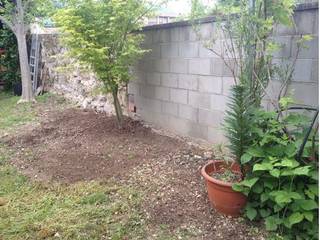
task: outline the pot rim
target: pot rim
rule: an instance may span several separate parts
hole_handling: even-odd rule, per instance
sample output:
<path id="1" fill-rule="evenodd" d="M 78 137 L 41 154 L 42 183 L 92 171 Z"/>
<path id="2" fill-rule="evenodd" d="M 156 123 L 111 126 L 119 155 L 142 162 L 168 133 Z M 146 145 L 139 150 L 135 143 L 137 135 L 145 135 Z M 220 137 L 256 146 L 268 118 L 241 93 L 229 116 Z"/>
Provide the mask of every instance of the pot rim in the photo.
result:
<path id="1" fill-rule="evenodd" d="M 216 184 L 219 185 L 227 187 L 232 187 L 234 183 L 222 181 L 214 178 L 207 174 L 206 170 L 207 166 L 211 165 L 212 164 L 223 162 L 226 162 L 222 160 L 211 160 L 203 166 L 201 170 L 201 175 L 208 181 Z"/>

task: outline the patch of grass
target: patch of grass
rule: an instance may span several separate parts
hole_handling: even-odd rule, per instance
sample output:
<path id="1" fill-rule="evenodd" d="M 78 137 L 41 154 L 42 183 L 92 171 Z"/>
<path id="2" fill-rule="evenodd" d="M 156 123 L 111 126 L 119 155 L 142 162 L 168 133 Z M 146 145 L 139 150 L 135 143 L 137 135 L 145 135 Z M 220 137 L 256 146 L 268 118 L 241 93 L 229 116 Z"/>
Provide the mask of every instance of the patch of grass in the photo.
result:
<path id="1" fill-rule="evenodd" d="M 5 203 L 0 209 L 0 239 L 52 239 L 58 236 L 62 239 L 144 239 L 143 218 L 139 211 L 140 196 L 136 191 L 131 188 L 99 183 L 94 181 L 90 182 L 80 183 L 68 186 L 56 185 L 47 186 L 37 183 L 32 183 L 25 177 L 21 175 L 11 166 L 0 166 L 0 197 Z"/>
<path id="2" fill-rule="evenodd" d="M 30 103 L 21 104 L 17 104 L 19 97 L 10 95 L 11 94 L 4 93 L 0 93 L 0 129 L 6 129 L 32 121 L 35 117 L 35 113 L 32 107 L 32 104 Z"/>

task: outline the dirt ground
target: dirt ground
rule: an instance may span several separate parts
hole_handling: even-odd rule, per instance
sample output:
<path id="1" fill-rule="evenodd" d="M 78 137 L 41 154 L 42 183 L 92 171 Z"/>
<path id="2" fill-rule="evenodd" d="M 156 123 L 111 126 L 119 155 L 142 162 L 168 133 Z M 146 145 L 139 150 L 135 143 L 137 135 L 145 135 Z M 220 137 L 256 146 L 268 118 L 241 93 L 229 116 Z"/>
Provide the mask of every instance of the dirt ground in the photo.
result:
<path id="1" fill-rule="evenodd" d="M 150 239 L 152 239 L 152 232 L 153 226 L 168 226 L 170 231 L 183 230 L 193 233 L 192 239 L 264 239 L 257 227 L 240 218 L 236 219 L 223 216 L 213 210 L 208 202 L 203 180 L 200 175 L 200 169 L 208 159 L 207 150 L 192 146 L 189 142 L 157 134 L 149 128 L 145 127 L 140 122 L 127 118 L 123 129 L 119 130 L 116 123 L 115 118 L 91 111 L 74 108 L 69 108 L 61 111 L 49 110 L 40 118 L 40 125 L 19 132 L 13 137 L 6 137 L 2 141 L 16 151 L 12 164 L 33 179 L 49 182 L 55 181 L 70 184 L 79 181 L 97 180 L 106 181 L 111 179 L 124 184 L 133 185 L 144 193 L 143 209 L 150 228 Z"/>

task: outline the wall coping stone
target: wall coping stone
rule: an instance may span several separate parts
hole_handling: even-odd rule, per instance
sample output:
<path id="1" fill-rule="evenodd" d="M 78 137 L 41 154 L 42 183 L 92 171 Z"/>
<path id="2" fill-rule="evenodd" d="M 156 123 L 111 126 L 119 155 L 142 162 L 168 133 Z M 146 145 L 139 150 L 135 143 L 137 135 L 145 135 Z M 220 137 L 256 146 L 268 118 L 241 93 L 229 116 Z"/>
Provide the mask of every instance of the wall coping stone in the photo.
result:
<path id="1" fill-rule="evenodd" d="M 214 16 L 207 16 L 209 17 L 202 18 L 192 21 L 193 20 L 189 20 L 174 22 L 169 23 L 154 25 L 146 26 L 142 28 L 142 32 L 151 30 L 164 29 L 179 27 L 191 26 L 194 24 L 192 23 L 202 24 L 216 22 L 216 17 Z M 296 6 L 295 11 L 305 11 L 319 9 L 319 3 L 317 2 L 310 2 L 312 3 L 307 3 L 299 4 Z"/>

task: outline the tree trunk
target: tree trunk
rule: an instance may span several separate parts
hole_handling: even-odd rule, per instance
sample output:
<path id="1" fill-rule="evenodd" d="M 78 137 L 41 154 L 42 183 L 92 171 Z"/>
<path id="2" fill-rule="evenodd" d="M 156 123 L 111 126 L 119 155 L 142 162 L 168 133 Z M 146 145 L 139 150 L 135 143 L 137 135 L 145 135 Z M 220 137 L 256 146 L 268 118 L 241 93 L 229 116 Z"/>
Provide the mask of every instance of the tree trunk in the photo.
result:
<path id="1" fill-rule="evenodd" d="M 119 128 L 122 128 L 123 127 L 123 123 L 124 119 L 123 118 L 123 114 L 122 110 L 118 97 L 118 88 L 116 88 L 112 90 L 112 92 L 114 103 L 115 110 L 118 124 Z"/>
<path id="2" fill-rule="evenodd" d="M 21 77 L 22 87 L 22 94 L 21 98 L 19 102 L 27 102 L 34 101 L 31 78 L 30 70 L 28 60 L 27 46 L 26 39 L 26 35 L 22 26 L 21 29 L 17 29 L 16 34 L 17 41 L 18 45 L 19 58 L 20 64 Z"/>

